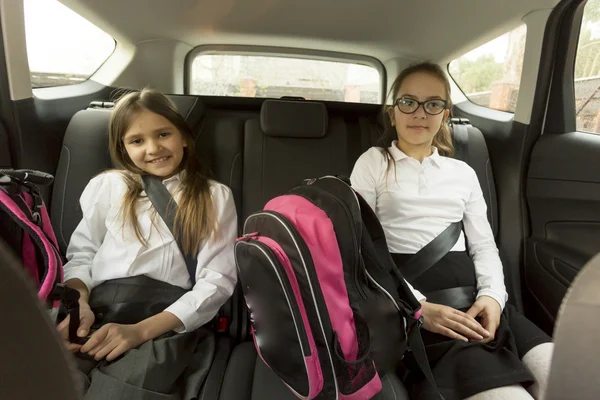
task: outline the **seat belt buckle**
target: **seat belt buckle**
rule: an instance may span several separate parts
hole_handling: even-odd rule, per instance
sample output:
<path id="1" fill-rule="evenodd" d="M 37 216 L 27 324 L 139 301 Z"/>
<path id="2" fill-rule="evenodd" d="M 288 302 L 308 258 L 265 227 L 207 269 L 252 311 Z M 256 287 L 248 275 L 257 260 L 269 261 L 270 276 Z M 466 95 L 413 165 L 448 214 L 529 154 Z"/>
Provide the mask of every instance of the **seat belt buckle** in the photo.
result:
<path id="1" fill-rule="evenodd" d="M 405 316 L 405 325 L 406 327 L 405 332 L 407 336 L 412 331 L 410 330 L 414 329 L 420 330 L 424 323 L 424 319 L 422 313 L 422 307 L 413 314 L 407 313 L 408 315 Z"/>
<path id="2" fill-rule="evenodd" d="M 419 328 L 423 323 L 423 314 L 422 316 L 423 311 L 423 307 L 421 306 L 414 314 L 414 319 L 416 319 L 419 324 Z"/>
<path id="3" fill-rule="evenodd" d="M 217 332 L 220 333 L 226 332 L 229 324 L 229 321 L 227 317 L 221 317 L 218 319 L 217 328 Z"/>

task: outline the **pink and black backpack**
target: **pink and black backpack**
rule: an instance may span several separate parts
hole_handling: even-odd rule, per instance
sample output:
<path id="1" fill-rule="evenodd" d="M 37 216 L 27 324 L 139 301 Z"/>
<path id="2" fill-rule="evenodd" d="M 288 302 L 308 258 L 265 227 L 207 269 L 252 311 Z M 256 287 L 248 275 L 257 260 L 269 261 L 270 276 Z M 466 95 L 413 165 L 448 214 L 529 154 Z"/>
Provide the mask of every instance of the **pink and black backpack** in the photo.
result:
<path id="1" fill-rule="evenodd" d="M 39 190 L 39 186 L 46 186 L 52 183 L 54 176 L 39 171 L 29 170 L 0 170 L 0 239 L 4 241 L 22 263 L 37 290 L 38 298 L 50 308 L 58 308 L 61 304 L 66 312 L 72 316 L 71 320 L 78 322 L 79 318 L 78 298 L 80 293 L 75 290 L 63 287 L 63 262 L 47 210 Z M 70 328 L 70 335 L 73 340 L 77 340 L 76 331 L 78 323 L 74 323 Z"/>
<path id="2" fill-rule="evenodd" d="M 268 202 L 264 209 L 249 216 L 244 225 L 243 235 L 236 244 L 235 254 L 239 277 L 250 314 L 253 338 L 260 357 L 280 378 L 299 399 L 336 399 L 355 400 L 370 399 L 382 389 L 381 377 L 396 370 L 406 351 L 411 351 L 429 382 L 435 387 L 420 335 L 421 307 L 397 269 L 389 253 L 382 228 L 373 211 L 345 180 L 334 176 L 327 176 L 319 179 L 313 179 Z"/>

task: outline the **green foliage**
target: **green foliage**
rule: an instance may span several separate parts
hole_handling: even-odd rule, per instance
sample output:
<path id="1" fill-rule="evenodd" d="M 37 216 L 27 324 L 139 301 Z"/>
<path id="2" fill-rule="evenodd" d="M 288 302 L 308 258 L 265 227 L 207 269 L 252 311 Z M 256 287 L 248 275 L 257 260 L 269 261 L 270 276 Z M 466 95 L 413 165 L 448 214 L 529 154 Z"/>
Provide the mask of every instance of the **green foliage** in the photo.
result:
<path id="1" fill-rule="evenodd" d="M 575 78 L 582 78 L 600 75 L 600 37 L 593 38 L 593 27 L 600 22 L 600 0 L 589 0 L 585 6 L 576 59 L 575 74 Z"/>
<path id="2" fill-rule="evenodd" d="M 495 61 L 494 56 L 490 54 L 480 56 L 474 60 L 470 60 L 465 58 L 461 58 L 453 62 L 450 67 L 450 72 L 461 88 L 466 94 L 486 91 L 490 91 L 493 82 L 502 78 L 503 72 L 503 64 Z"/>
<path id="3" fill-rule="evenodd" d="M 593 23 L 600 21 L 600 0 L 588 0 L 585 6 L 584 13 L 584 22 Z"/>

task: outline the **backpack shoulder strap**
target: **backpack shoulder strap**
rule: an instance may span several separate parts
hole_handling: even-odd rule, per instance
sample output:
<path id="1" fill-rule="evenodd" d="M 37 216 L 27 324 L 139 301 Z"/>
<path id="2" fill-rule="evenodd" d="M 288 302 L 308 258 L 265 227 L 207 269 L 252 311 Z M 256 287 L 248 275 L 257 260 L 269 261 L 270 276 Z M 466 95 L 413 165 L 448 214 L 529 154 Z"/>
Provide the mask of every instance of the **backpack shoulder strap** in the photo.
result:
<path id="1" fill-rule="evenodd" d="M 400 311 L 405 318 L 408 346 L 413 353 L 415 360 L 434 392 L 438 394 L 440 399 L 444 399 L 439 390 L 432 373 L 427 356 L 421 334 L 422 319 L 421 314 L 421 305 L 410 290 L 405 280 L 390 255 L 383 230 L 374 212 L 362 197 L 357 192 L 363 221 L 363 235 L 361 244 L 364 257 L 375 257 L 383 269 L 367 271 L 372 274 L 377 274 L 373 278 L 385 288 L 396 285 L 397 290 L 388 290 L 390 294 L 400 295 L 399 303 Z"/>
<path id="2" fill-rule="evenodd" d="M 413 295 L 404 278 L 396 266 L 389 252 L 384 232 L 374 212 L 364 199 L 357 193 L 363 222 L 363 238 L 362 243 L 364 255 L 370 255 L 371 251 L 375 253 L 372 257 L 376 257 L 384 272 L 379 273 L 379 282 L 384 285 L 394 287 L 394 291 L 398 294 L 404 305 L 408 307 L 408 313 L 413 314 L 421 308 L 421 305 Z M 391 283 L 386 282 L 391 279 Z"/>
<path id="3" fill-rule="evenodd" d="M 172 197 L 170 193 L 158 177 L 150 175 L 143 175 L 142 179 L 147 196 L 169 229 L 176 239 L 177 246 L 184 258 L 187 269 L 193 285 L 196 283 L 196 275 L 197 261 L 196 257 L 185 253 L 181 240 L 181 236 L 175 235 L 174 226 L 175 216 L 177 212 L 178 208 L 177 204 Z"/>

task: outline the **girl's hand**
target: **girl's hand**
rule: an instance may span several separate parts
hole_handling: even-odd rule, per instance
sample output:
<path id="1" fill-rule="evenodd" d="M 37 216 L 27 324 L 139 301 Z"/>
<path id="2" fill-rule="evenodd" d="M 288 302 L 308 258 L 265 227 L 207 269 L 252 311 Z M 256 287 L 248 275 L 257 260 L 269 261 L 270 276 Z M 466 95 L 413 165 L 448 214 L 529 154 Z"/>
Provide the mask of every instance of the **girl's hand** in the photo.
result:
<path id="1" fill-rule="evenodd" d="M 480 296 L 473 305 L 466 313 L 472 318 L 481 317 L 483 327 L 491 334 L 483 342 L 487 343 L 493 340 L 497 329 L 500 323 L 500 319 L 502 311 L 499 303 L 491 297 L 487 296 Z"/>
<path id="2" fill-rule="evenodd" d="M 79 327 L 77 331 L 77 337 L 84 337 L 88 335 L 89 331 L 95 320 L 95 316 L 87 302 L 80 299 L 79 304 L 80 309 L 79 312 L 80 320 Z M 70 315 L 67 316 L 57 327 L 60 335 L 69 351 L 74 352 L 80 349 L 81 345 L 69 342 L 69 329 Z"/>
<path id="3" fill-rule="evenodd" d="M 105 358 L 108 361 L 112 361 L 129 350 L 138 347 L 146 341 L 143 337 L 140 327 L 137 325 L 127 325 L 110 323 L 103 326 L 91 335 L 88 341 L 81 347 L 80 351 L 88 354 L 99 361 Z"/>
<path id="4" fill-rule="evenodd" d="M 448 337 L 452 339 L 461 340 L 468 342 L 470 339 L 474 341 L 479 341 L 490 336 L 490 333 L 483 328 L 472 316 L 468 314 L 447 306 L 431 303 L 424 301 L 422 305 L 423 324 L 424 328 L 431 332 L 437 333 Z"/>

